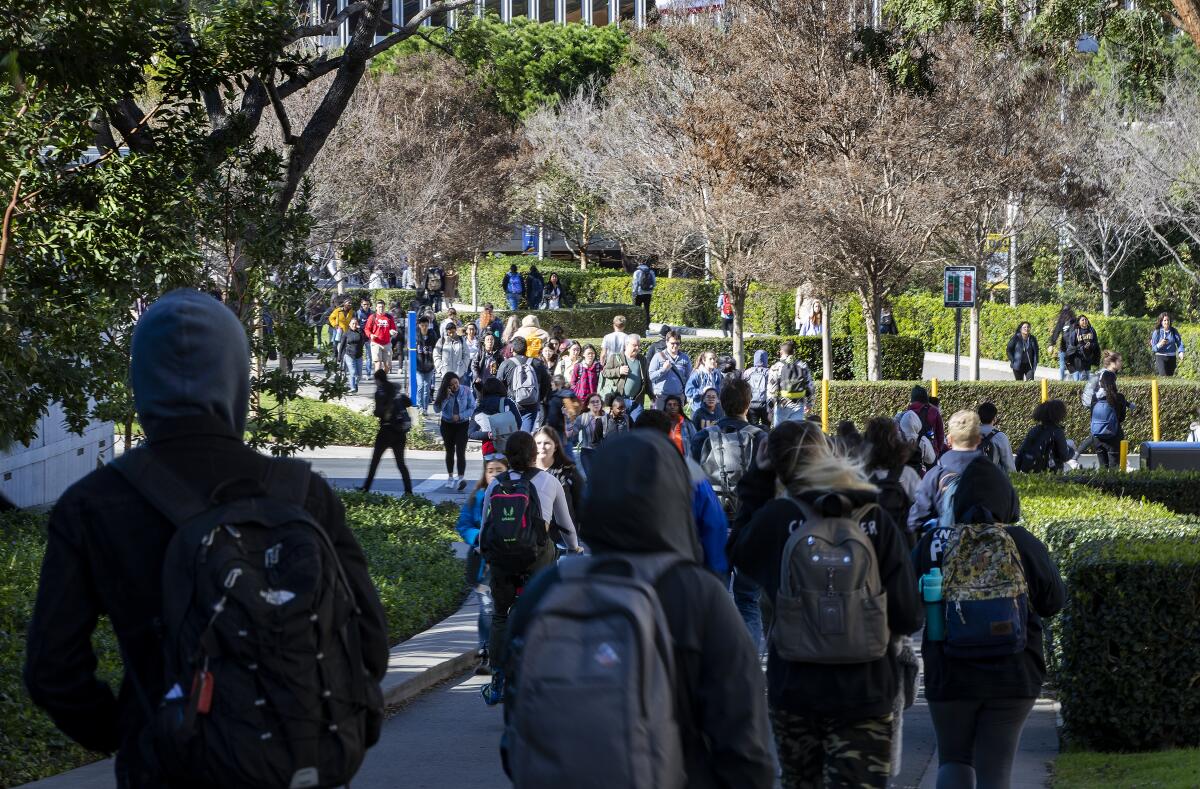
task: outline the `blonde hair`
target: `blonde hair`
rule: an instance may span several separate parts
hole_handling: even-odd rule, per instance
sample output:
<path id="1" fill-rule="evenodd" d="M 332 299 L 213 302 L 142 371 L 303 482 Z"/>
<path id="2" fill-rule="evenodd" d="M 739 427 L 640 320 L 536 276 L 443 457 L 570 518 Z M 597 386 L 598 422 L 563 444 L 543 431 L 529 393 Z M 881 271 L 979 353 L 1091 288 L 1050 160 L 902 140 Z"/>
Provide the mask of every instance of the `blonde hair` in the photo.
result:
<path id="1" fill-rule="evenodd" d="M 955 449 L 960 449 L 977 446 L 981 440 L 981 423 L 977 412 L 970 410 L 961 410 L 951 416 L 946 427 L 946 433 L 953 443 Z"/>
<path id="2" fill-rule="evenodd" d="M 782 487 L 789 495 L 797 496 L 809 490 L 850 491 L 877 491 L 876 486 L 872 484 L 860 459 L 845 453 L 834 447 L 815 423 L 805 420 L 783 422 L 768 435 L 767 452 Z"/>
<path id="3" fill-rule="evenodd" d="M 505 344 L 511 341 L 513 336 L 519 328 L 517 316 L 511 314 L 507 320 L 501 339 L 501 342 Z"/>
<path id="4" fill-rule="evenodd" d="M 626 317 L 623 315 L 618 315 L 614 317 L 613 322 L 614 329 L 619 330 L 617 331 L 623 330 L 626 324 Z"/>

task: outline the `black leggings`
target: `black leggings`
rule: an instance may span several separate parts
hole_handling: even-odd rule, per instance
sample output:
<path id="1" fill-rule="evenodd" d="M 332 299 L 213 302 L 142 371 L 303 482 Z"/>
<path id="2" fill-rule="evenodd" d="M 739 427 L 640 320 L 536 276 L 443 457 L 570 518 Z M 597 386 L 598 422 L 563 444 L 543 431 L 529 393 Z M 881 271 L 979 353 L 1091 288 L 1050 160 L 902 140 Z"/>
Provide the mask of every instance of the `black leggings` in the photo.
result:
<path id="1" fill-rule="evenodd" d="M 393 452 L 399 471 L 402 477 L 406 495 L 411 495 L 413 491 L 411 477 L 404 459 L 407 433 L 394 428 L 389 424 L 381 424 L 376 436 L 368 473 L 363 489 L 369 490 L 382 457 L 387 448 L 391 448 Z"/>
<path id="2" fill-rule="evenodd" d="M 468 422 L 448 422 L 443 420 L 440 424 L 440 428 L 445 447 L 445 462 L 448 475 L 453 475 L 455 458 L 457 458 L 457 466 L 458 476 L 462 477 L 465 473 L 466 465 L 466 452 L 468 440 Z"/>
<path id="3" fill-rule="evenodd" d="M 1175 375 L 1177 364 L 1177 356 L 1155 354 L 1155 367 L 1156 375 L 1160 377 L 1171 377 Z"/>
<path id="4" fill-rule="evenodd" d="M 1095 440 L 1095 449 L 1100 468 L 1115 468 L 1119 467 L 1120 445 L 1121 438 L 1103 439 L 1097 436 L 1092 436 Z"/>
<path id="5" fill-rule="evenodd" d="M 516 601 L 519 593 L 529 579 L 539 571 L 553 564 L 556 558 L 556 550 L 553 541 L 547 540 L 532 565 L 524 571 L 515 573 L 492 566 L 490 587 L 493 598 L 493 610 L 492 627 L 489 639 L 489 659 L 493 661 L 493 666 L 498 668 L 501 652 L 507 640 L 507 622 L 510 610 Z"/>
<path id="6" fill-rule="evenodd" d="M 1024 380 L 1034 380 L 1034 374 L 1033 370 L 1014 370 L 1013 372 L 1015 380 L 1021 381 Z"/>
<path id="7" fill-rule="evenodd" d="M 1025 721 L 1033 707 L 1035 698 L 1011 698 L 1007 699 L 965 700 L 930 702 L 929 707 L 936 735 L 939 764 L 937 789 L 1009 789 L 1011 770 Z"/>

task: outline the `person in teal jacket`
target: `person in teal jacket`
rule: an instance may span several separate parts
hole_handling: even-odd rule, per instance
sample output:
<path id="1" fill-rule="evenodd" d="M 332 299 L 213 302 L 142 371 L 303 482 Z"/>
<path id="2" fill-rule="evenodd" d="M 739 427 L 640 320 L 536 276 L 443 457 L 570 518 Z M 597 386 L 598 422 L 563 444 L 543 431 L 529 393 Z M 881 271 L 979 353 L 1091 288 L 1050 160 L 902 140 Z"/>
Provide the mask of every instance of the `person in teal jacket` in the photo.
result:
<path id="1" fill-rule="evenodd" d="M 487 488 L 496 476 L 508 470 L 508 465 L 503 455 L 496 454 L 485 457 L 484 472 L 468 501 L 461 509 L 455 529 L 469 550 L 466 565 L 467 582 L 478 594 L 480 601 L 480 611 L 478 619 L 478 654 L 480 662 L 477 672 L 483 674 L 490 673 L 487 646 L 490 637 L 493 608 L 493 602 L 489 584 L 489 570 L 479 551 L 479 536 L 482 525 L 483 506 Z"/>

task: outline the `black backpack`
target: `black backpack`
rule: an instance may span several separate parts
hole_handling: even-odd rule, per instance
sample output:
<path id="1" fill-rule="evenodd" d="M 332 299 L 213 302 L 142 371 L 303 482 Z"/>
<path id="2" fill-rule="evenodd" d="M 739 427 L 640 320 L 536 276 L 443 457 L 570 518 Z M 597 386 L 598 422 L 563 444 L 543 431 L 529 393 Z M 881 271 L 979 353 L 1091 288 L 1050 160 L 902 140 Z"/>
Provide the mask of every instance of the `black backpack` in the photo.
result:
<path id="1" fill-rule="evenodd" d="M 921 423 L 921 434 L 930 440 L 931 444 L 935 442 L 936 433 L 932 424 L 929 420 L 927 416 L 929 412 L 933 407 L 931 404 L 925 403 L 916 411 Z M 935 451 L 939 451 L 939 448 L 935 445 Z"/>
<path id="2" fill-rule="evenodd" d="M 1000 431 L 995 430 L 983 436 L 980 443 L 977 448 L 981 452 L 991 461 L 998 466 L 1002 466 L 999 447 L 995 443 L 994 439 Z"/>
<path id="3" fill-rule="evenodd" d="M 307 462 L 272 458 L 261 486 L 265 492 L 219 501 L 222 484 L 208 501 L 159 463 L 148 447 L 124 453 L 113 465 L 141 495 L 177 528 L 164 556 L 161 634 L 165 696 L 152 701 L 135 676 L 132 681 L 147 712 L 158 763 L 171 785 L 280 788 L 340 786 L 347 783 L 359 769 L 367 747 L 378 739 L 382 718 L 382 695 L 363 662 L 358 623 L 359 605 L 328 533 L 304 507 L 311 475 Z"/>
<path id="4" fill-rule="evenodd" d="M 1037 425 L 1030 433 L 1022 444 L 1015 460 L 1015 467 L 1018 472 L 1035 473 L 1046 472 L 1049 468 L 1050 456 L 1053 443 L 1053 431 L 1043 425 Z"/>
<path id="5" fill-rule="evenodd" d="M 913 502 L 900 482 L 904 467 L 900 467 L 889 471 L 885 478 L 872 480 L 873 484 L 880 490 L 876 499 L 879 506 L 890 515 L 899 528 L 903 530 L 907 522 L 909 511 Z"/>
<path id="6" fill-rule="evenodd" d="M 487 503 L 488 512 L 480 532 L 480 551 L 490 564 L 502 570 L 520 572 L 530 567 L 548 540 L 546 521 L 541 510 L 540 499 L 532 480 L 539 470 L 532 469 L 523 473 L 509 472 L 499 476 Z"/>

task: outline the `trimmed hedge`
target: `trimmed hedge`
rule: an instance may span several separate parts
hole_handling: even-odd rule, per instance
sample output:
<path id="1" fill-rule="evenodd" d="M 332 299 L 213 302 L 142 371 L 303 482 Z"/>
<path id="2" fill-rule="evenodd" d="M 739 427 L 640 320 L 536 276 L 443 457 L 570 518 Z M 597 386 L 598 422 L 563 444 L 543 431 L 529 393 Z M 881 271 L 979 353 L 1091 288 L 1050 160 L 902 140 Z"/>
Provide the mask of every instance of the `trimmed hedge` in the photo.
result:
<path id="1" fill-rule="evenodd" d="M 1064 485 L 1059 481 L 1063 478 L 1052 475 L 1013 473 L 1010 477 L 1019 496 L 1023 523 L 1040 538 L 1046 539 L 1049 525 L 1066 522 L 1105 521 L 1165 523 L 1178 520 L 1177 516 L 1164 504 L 1097 493 L 1081 486 Z"/>
<path id="2" fill-rule="evenodd" d="M 939 382 L 940 407 L 945 419 L 958 410 L 976 408 L 981 402 L 992 401 L 999 409 L 998 427 L 1009 435 L 1015 451 L 1033 424 L 1030 414 L 1040 401 L 1040 382 L 992 381 L 966 382 Z M 916 383 L 929 387 L 926 381 L 899 381 L 859 382 L 834 382 L 830 396 L 830 417 L 832 424 L 845 418 L 861 425 L 872 416 L 893 415 L 908 405 L 911 388 Z M 1200 385 L 1188 381 L 1160 380 L 1160 412 L 1161 434 L 1165 440 L 1182 440 L 1200 404 Z M 1122 380 L 1118 386 L 1137 407 L 1123 425 L 1131 450 L 1151 437 L 1150 381 Z M 1090 434 L 1090 416 L 1080 401 L 1083 382 L 1049 382 L 1049 397 L 1063 400 L 1067 404 L 1068 418 L 1065 426 L 1068 437 L 1082 443 Z"/>
<path id="3" fill-rule="evenodd" d="M 920 339 L 898 335 L 881 335 L 881 380 L 909 380 L 918 379 L 923 375 L 925 347 Z M 866 381 L 868 377 L 866 338 L 862 334 L 853 336 L 854 370 L 854 379 Z"/>
<path id="4" fill-rule="evenodd" d="M 542 328 L 548 331 L 555 325 L 562 325 L 567 338 L 592 337 L 601 337 L 613 331 L 612 322 L 617 315 L 624 315 L 626 319 L 626 332 L 646 336 L 648 329 L 643 310 L 632 305 L 616 303 L 603 303 L 558 310 L 519 311 L 515 313 L 522 319 L 529 314 L 537 317 Z M 459 311 L 459 318 L 464 321 L 475 320 L 479 313 Z M 439 319 L 445 318 L 444 313 Z"/>
<path id="5" fill-rule="evenodd" d="M 810 337 L 757 335 L 745 337 L 743 345 L 747 365 L 752 364 L 754 352 L 765 349 L 771 364 L 779 359 L 778 351 L 782 341 L 791 340 L 796 343 L 798 357 L 808 365 L 815 380 L 821 378 L 823 369 L 820 337 Z M 917 339 L 890 336 L 885 338 L 883 372 L 904 380 L 919 376 L 923 365 L 923 351 Z M 860 342 L 848 337 L 832 337 L 832 349 L 834 368 L 832 378 L 836 380 L 866 379 L 866 353 Z M 694 360 L 699 353 L 709 349 L 720 355 L 732 355 L 733 345 L 732 338 L 685 337 L 680 345 Z"/>
<path id="6" fill-rule="evenodd" d="M 377 494 L 341 493 L 348 522 L 366 553 L 369 570 L 387 613 L 390 643 L 400 642 L 450 614 L 461 602 L 465 588 L 462 566 L 450 549 L 457 509 L 451 505 L 435 506 L 426 499 L 398 499 Z M 0 786 L 14 786 L 48 777 L 103 758 L 72 743 L 27 696 L 22 679 L 26 633 L 31 617 L 45 546 L 46 515 L 16 511 L 0 515 L 0 666 Z M 99 661 L 98 676 L 115 687 L 121 679 L 121 661 L 116 640 L 105 619 L 91 638 Z"/>
<path id="7" fill-rule="evenodd" d="M 1115 496 L 1158 503 L 1181 515 L 1200 516 L 1200 472 L 1161 470 L 1142 470 L 1130 473 L 1121 473 L 1111 470 L 1087 470 L 1079 469 L 1055 479 L 1061 482 L 1083 485 Z"/>

